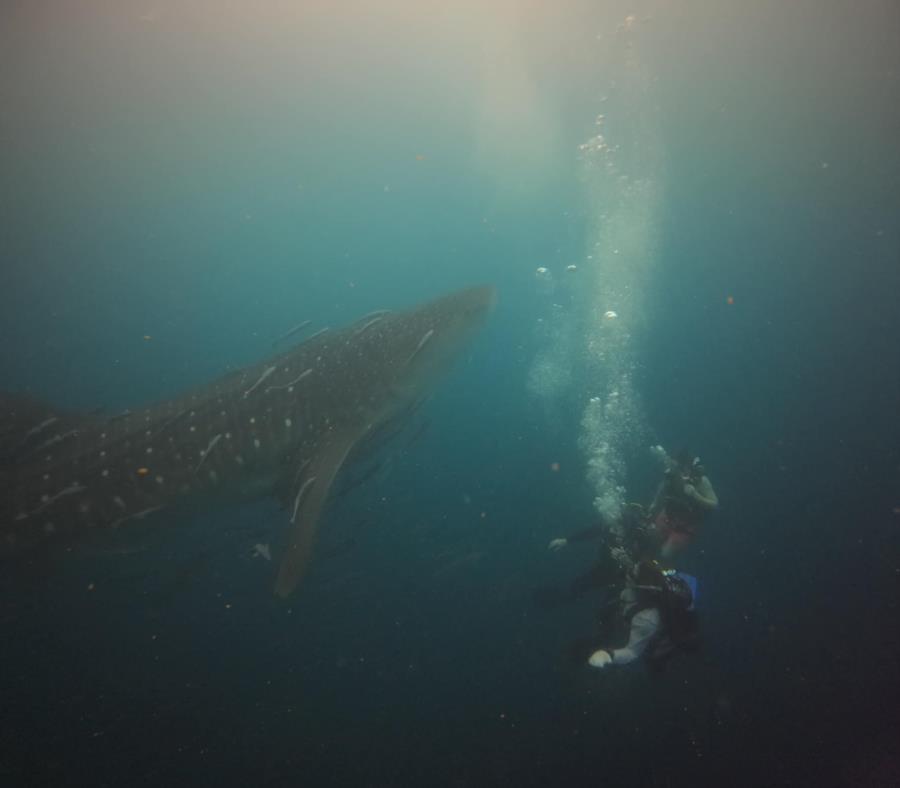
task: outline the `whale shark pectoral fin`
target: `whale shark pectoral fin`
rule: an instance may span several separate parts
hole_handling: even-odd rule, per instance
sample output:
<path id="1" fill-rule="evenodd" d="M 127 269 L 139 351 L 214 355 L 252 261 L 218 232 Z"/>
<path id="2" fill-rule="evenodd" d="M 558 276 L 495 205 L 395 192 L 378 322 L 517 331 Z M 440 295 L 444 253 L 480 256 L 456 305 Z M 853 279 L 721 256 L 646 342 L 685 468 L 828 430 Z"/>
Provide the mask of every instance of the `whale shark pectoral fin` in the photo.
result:
<path id="1" fill-rule="evenodd" d="M 330 438 L 326 446 L 303 468 L 302 473 L 293 485 L 292 494 L 286 502 L 291 521 L 285 553 L 281 561 L 275 585 L 275 594 L 283 598 L 288 597 L 300 582 L 311 559 L 319 517 L 335 478 L 358 438 L 358 434 L 350 432 Z"/>

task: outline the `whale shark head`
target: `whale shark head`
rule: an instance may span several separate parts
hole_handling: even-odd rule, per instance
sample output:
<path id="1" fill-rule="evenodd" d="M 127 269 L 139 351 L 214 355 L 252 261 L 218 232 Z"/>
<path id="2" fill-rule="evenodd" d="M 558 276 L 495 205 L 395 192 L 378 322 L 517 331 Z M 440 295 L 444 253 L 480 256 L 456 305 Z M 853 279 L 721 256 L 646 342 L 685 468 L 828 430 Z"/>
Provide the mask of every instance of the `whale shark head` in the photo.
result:
<path id="1" fill-rule="evenodd" d="M 292 511 L 292 527 L 276 583 L 276 594 L 287 597 L 297 585 L 311 556 L 313 535 L 330 486 L 343 463 L 357 445 L 384 424 L 409 411 L 427 396 L 481 327 L 497 300 L 493 287 L 482 286 L 466 289 L 404 312 L 379 314 L 366 318 L 343 339 L 344 347 L 353 349 L 336 366 L 334 377 L 336 384 L 329 394 L 334 420 L 325 440 L 318 442 L 310 459 L 308 450 L 297 453 L 306 464 L 294 479 L 285 503 Z M 342 374 L 346 365 L 356 367 L 355 375 Z M 339 408 L 342 400 L 350 410 Z M 341 336 L 335 338 L 340 347 Z"/>
<path id="2" fill-rule="evenodd" d="M 394 361 L 398 378 L 397 383 L 413 389 L 430 388 L 448 369 L 482 326 L 495 304 L 496 296 L 493 287 L 474 287 L 437 299 L 399 318 L 404 326 L 398 333 Z"/>

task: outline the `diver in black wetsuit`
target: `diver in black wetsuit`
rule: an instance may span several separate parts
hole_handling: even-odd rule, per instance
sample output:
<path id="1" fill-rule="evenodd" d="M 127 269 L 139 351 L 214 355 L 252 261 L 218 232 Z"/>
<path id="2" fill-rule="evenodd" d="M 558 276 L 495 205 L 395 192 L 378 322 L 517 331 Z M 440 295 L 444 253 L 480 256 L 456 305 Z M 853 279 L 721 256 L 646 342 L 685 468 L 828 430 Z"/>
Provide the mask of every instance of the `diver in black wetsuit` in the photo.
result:
<path id="1" fill-rule="evenodd" d="M 587 571 L 574 579 L 566 589 L 553 587 L 537 589 L 533 597 L 539 606 L 550 607 L 575 601 L 591 590 L 617 590 L 622 587 L 627 573 L 633 568 L 634 564 L 644 553 L 647 536 L 646 523 L 642 508 L 637 505 L 629 505 L 624 511 L 621 519 L 614 527 L 608 528 L 600 524 L 582 530 L 566 537 L 552 540 L 548 546 L 550 550 L 556 552 L 570 544 L 602 540 L 597 559 Z"/>

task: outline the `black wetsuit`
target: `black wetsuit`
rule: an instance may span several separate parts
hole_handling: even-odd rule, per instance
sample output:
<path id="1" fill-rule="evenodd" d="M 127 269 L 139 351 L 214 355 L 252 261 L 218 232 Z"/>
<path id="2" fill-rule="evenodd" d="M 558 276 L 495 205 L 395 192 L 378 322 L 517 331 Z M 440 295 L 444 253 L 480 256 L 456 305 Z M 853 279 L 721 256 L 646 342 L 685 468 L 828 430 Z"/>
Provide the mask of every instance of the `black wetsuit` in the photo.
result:
<path id="1" fill-rule="evenodd" d="M 616 561 L 612 559 L 605 543 L 600 549 L 597 559 L 588 570 L 575 578 L 566 588 L 548 587 L 537 589 L 534 594 L 534 600 L 539 606 L 550 607 L 573 602 L 593 590 L 607 590 L 612 591 L 621 586 L 621 569 Z M 566 537 L 568 544 L 600 540 L 607 540 L 609 535 L 606 529 L 599 524 L 582 530 Z"/>

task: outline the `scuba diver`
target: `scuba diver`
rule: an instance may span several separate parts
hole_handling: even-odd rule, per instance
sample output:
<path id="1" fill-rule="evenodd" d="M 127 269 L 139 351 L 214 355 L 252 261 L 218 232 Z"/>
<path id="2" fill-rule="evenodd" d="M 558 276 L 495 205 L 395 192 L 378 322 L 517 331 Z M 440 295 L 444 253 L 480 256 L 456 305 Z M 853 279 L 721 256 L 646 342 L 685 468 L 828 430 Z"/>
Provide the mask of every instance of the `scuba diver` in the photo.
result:
<path id="1" fill-rule="evenodd" d="M 588 658 L 588 665 L 601 670 L 610 665 L 625 665 L 643 657 L 650 668 L 657 671 L 661 670 L 672 656 L 679 651 L 694 652 L 699 648 L 699 632 L 695 607 L 697 595 L 697 583 L 695 578 L 671 569 L 664 569 L 655 561 L 644 560 L 636 565 L 619 597 L 619 621 L 627 631 L 627 643 L 621 649 L 608 646 L 594 650 Z M 615 639 L 615 633 L 608 631 L 604 634 L 610 640 Z"/>
<path id="2" fill-rule="evenodd" d="M 568 545 L 598 540 L 602 542 L 597 558 L 588 570 L 574 579 L 567 588 L 546 587 L 536 590 L 533 600 L 543 607 L 553 607 L 557 605 L 575 601 L 591 590 L 611 590 L 621 588 L 627 574 L 634 566 L 633 556 L 642 554 L 641 546 L 647 541 L 646 519 L 642 508 L 637 504 L 629 504 L 623 511 L 621 518 L 611 527 L 598 524 L 561 538 L 552 539 L 547 548 L 557 553 Z"/>
<path id="3" fill-rule="evenodd" d="M 649 518 L 659 545 L 660 554 L 663 559 L 669 559 L 692 541 L 707 514 L 718 507 L 718 498 L 698 458 L 683 450 L 679 452 L 675 459 L 669 457 L 661 446 L 656 446 L 651 448 L 665 463 L 665 476 L 657 491 L 649 512 Z"/>
<path id="4" fill-rule="evenodd" d="M 625 506 L 619 519 L 610 528 L 601 523 L 565 537 L 552 539 L 548 546 L 549 550 L 557 552 L 572 543 L 585 542 L 604 538 L 609 544 L 609 550 L 616 557 L 622 555 L 634 555 L 639 553 L 640 544 L 646 537 L 646 517 L 642 505 L 635 503 L 630 503 Z"/>

